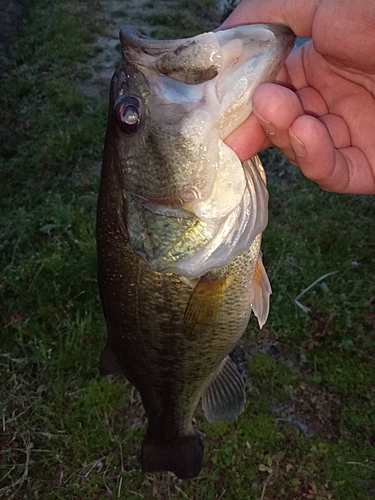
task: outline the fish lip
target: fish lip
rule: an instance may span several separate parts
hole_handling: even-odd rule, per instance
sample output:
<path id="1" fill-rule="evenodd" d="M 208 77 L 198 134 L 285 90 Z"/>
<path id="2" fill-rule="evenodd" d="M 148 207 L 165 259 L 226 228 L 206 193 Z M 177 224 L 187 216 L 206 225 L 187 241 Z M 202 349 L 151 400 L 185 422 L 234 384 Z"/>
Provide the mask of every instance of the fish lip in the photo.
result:
<path id="1" fill-rule="evenodd" d="M 119 33 L 119 38 L 124 51 L 130 47 L 137 49 L 141 49 L 150 55 L 156 55 L 166 50 L 174 48 L 195 37 L 184 38 L 172 40 L 155 40 L 144 35 L 135 28 L 131 26 L 124 26 Z M 219 28 L 211 32 L 218 35 L 225 32 L 235 33 L 238 35 L 241 31 L 244 32 L 244 36 L 250 36 L 253 27 L 255 31 L 265 30 L 271 31 L 277 39 L 281 38 L 285 39 L 285 48 L 290 47 L 290 49 L 294 46 L 295 40 L 295 34 L 288 26 L 280 24 L 266 24 L 252 23 L 222 30 Z M 226 41 L 233 38 L 232 34 Z"/>
<path id="2" fill-rule="evenodd" d="M 296 37 L 293 31 L 287 26 L 282 24 L 274 23 L 250 23 L 245 25 L 239 25 L 234 27 L 222 29 L 220 28 L 213 30 L 213 33 L 217 34 L 236 30 L 237 34 L 244 32 L 244 36 L 248 35 L 249 28 L 253 27 L 257 30 L 261 30 L 261 29 L 270 31 L 278 38 L 282 38 L 286 39 L 287 44 L 289 44 L 291 48 L 293 47 Z"/>
<path id="3" fill-rule="evenodd" d="M 157 55 L 161 52 L 173 48 L 190 39 L 189 38 L 170 40 L 158 40 L 145 36 L 135 28 L 131 26 L 124 26 L 119 33 L 119 37 L 122 48 L 124 51 L 130 47 L 137 49 L 141 49 L 149 55 Z"/>
<path id="4" fill-rule="evenodd" d="M 288 50 L 287 55 L 286 53 L 285 59 L 289 54 L 295 44 L 296 36 L 292 30 L 288 26 L 280 24 L 265 24 L 262 26 L 268 27 L 268 29 L 272 31 L 278 39 L 283 38 L 285 42 L 284 50 Z"/>
<path id="5" fill-rule="evenodd" d="M 218 39 L 220 46 L 223 46 L 234 38 L 242 39 L 245 44 L 253 39 L 255 43 L 257 41 L 262 42 L 267 42 L 267 32 L 271 32 L 273 36 L 269 38 L 270 43 L 275 45 L 276 52 L 280 53 L 284 53 L 284 58 L 279 59 L 279 66 L 280 68 L 291 51 L 295 43 L 296 37 L 294 33 L 288 26 L 280 24 L 261 24 L 255 23 L 253 24 L 242 25 L 227 29 L 221 30 L 214 30 L 213 33 L 215 33 Z M 262 50 L 258 53 L 261 54 Z"/>

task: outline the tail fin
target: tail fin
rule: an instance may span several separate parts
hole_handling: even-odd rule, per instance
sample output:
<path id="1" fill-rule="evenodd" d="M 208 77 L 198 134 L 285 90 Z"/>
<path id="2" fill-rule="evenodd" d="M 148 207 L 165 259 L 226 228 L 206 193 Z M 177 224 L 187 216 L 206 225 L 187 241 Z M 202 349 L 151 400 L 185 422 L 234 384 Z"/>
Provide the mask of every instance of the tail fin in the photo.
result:
<path id="1" fill-rule="evenodd" d="M 201 432 L 200 434 L 196 430 L 194 434 L 182 437 L 169 441 L 156 440 L 146 437 L 142 445 L 141 458 L 141 464 L 142 468 L 145 472 L 168 471 L 175 473 L 178 478 L 183 479 L 190 479 L 198 476 L 202 468 L 203 462 L 203 452 L 204 446 Z"/>

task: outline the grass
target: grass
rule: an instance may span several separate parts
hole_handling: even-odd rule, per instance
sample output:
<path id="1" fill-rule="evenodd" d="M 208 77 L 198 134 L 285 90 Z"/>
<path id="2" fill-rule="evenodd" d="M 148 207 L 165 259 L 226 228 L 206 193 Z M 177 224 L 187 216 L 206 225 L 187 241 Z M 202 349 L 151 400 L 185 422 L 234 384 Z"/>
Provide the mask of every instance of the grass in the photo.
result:
<path id="1" fill-rule="evenodd" d="M 167 474 L 142 474 L 137 459 L 145 427 L 145 416 L 137 394 L 129 385 L 113 385 L 98 376 L 98 359 L 106 334 L 97 290 L 94 225 L 100 161 L 106 118 L 106 101 L 86 98 L 76 89 L 83 72 L 80 64 L 96 52 L 89 44 L 104 27 L 99 23 L 99 3 L 36 0 L 28 4 L 23 37 L 15 42 L 6 56 L 7 75 L 1 92 L 0 235 L 0 395 L 0 495 L 5 498 L 62 499 L 173 499 L 210 500 L 246 498 L 251 500 L 302 499 L 369 499 L 375 496 L 375 339 L 375 281 L 372 253 L 375 243 L 374 222 L 374 198 L 327 194 L 308 181 L 275 150 L 262 155 L 267 168 L 270 196 L 270 223 L 264 235 L 263 254 L 273 289 L 270 318 L 260 332 L 253 317 L 237 353 L 247 373 L 248 401 L 245 410 L 236 422 L 209 425 L 198 410 L 197 425 L 207 435 L 204 470 L 198 479 L 183 482 Z M 308 313 L 296 305 L 295 298 L 319 277 L 337 270 L 299 298 Z"/>
<path id="2" fill-rule="evenodd" d="M 220 12 L 217 7 L 216 0 L 184 0 L 178 3 L 178 9 L 174 0 L 164 0 L 164 5 L 161 9 L 159 4 L 158 9 L 154 11 L 155 3 L 145 4 L 148 8 L 142 17 L 152 27 L 151 34 L 152 38 L 167 39 L 183 38 L 196 35 L 203 32 L 216 28 L 220 23 Z"/>

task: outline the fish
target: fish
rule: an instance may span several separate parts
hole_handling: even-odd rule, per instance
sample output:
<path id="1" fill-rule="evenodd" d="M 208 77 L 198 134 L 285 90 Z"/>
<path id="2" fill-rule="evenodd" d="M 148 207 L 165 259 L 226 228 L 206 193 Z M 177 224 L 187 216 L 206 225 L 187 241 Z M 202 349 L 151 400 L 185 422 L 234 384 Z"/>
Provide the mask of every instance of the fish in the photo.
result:
<path id="1" fill-rule="evenodd" d="M 230 354 L 245 331 L 252 310 L 262 327 L 268 316 L 271 288 L 262 261 L 260 246 L 262 233 L 267 224 L 268 195 L 264 170 L 258 156 L 242 164 L 234 151 L 224 143 L 225 138 L 251 114 L 251 98 L 256 85 L 273 80 L 294 44 L 294 33 L 284 25 L 243 25 L 227 30 L 210 32 L 179 40 L 157 40 L 146 37 L 132 27 L 121 28 L 122 60 L 111 81 L 108 118 L 97 210 L 98 285 L 109 336 L 100 359 L 100 374 L 124 377 L 139 390 L 148 422 L 140 454 L 140 463 L 145 472 L 172 472 L 181 480 L 197 477 L 203 467 L 204 437 L 193 425 L 194 414 L 201 400 L 204 413 L 209 422 L 233 420 L 243 411 L 246 399 L 244 379 Z"/>

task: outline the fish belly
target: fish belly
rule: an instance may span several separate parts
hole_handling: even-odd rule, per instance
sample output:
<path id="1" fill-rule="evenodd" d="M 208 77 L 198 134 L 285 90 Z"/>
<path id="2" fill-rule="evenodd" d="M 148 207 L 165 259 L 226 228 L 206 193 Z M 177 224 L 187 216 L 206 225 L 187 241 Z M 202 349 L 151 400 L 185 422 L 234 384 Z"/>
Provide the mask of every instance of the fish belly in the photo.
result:
<path id="1" fill-rule="evenodd" d="M 202 393 L 216 367 L 232 349 L 246 328 L 251 309 L 251 283 L 260 244 L 260 237 L 256 238 L 250 250 L 238 257 L 214 279 L 200 285 L 200 295 L 194 297 L 195 288 L 178 275 L 156 272 L 134 253 L 129 244 L 126 230 L 119 217 L 108 217 L 108 213 L 100 214 L 103 204 L 99 203 L 98 228 L 99 287 L 108 329 L 108 341 L 101 360 L 101 371 L 105 374 L 122 372 L 139 391 L 148 419 L 148 428 L 141 459 L 144 470 L 171 470 L 181 477 L 195 477 L 202 467 L 203 445 L 200 435 L 193 429 L 192 418 Z"/>

